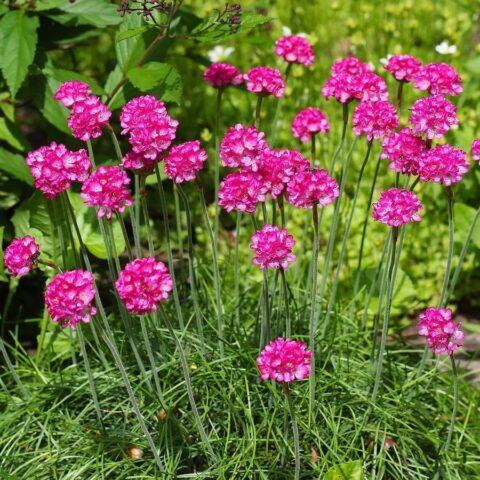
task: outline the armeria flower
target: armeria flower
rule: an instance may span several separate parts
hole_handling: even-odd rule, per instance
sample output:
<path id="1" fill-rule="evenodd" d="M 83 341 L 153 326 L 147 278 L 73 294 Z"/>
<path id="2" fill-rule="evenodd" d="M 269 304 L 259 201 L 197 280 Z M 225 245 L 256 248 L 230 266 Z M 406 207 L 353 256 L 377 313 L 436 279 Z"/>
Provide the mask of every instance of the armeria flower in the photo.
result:
<path id="1" fill-rule="evenodd" d="M 420 90 L 426 90 L 432 95 L 444 95 L 448 94 L 453 96 L 463 92 L 462 83 L 462 79 L 452 66 L 446 63 L 438 63 L 434 62 L 422 66 L 414 76 L 413 81 L 413 86 Z"/>
<path id="2" fill-rule="evenodd" d="M 287 184 L 287 199 L 292 205 L 306 209 L 312 209 L 315 205 L 319 204 L 324 207 L 333 202 L 339 196 L 339 188 L 335 179 L 329 176 L 326 170 L 322 169 L 313 169 L 298 172 Z"/>
<path id="3" fill-rule="evenodd" d="M 199 140 L 189 141 L 171 148 L 165 160 L 165 172 L 168 177 L 177 183 L 181 183 L 186 181 L 193 180 L 196 178 L 198 172 L 202 169 L 207 158 L 207 153 L 201 146 Z"/>
<path id="4" fill-rule="evenodd" d="M 90 272 L 82 270 L 72 270 L 56 275 L 47 286 L 45 294 L 45 301 L 47 310 L 53 322 L 58 323 L 63 327 L 69 326 L 74 330 L 79 322 L 89 323 L 92 316 L 96 314 L 96 309 L 92 304 L 95 295 L 94 278 Z"/>
<path id="5" fill-rule="evenodd" d="M 213 87 L 219 89 L 223 89 L 230 85 L 240 85 L 243 81 L 243 76 L 239 70 L 235 66 L 225 63 L 212 63 L 207 70 L 203 73 L 203 79 L 207 82 Z"/>
<path id="6" fill-rule="evenodd" d="M 395 107 L 387 101 L 381 101 L 364 102 L 360 102 L 355 109 L 353 116 L 353 131 L 356 136 L 365 135 L 368 141 L 385 137 L 393 134 L 398 125 L 398 116 Z"/>
<path id="7" fill-rule="evenodd" d="M 67 81 L 60 86 L 57 90 L 54 96 L 55 100 L 59 101 L 66 107 L 72 107 L 75 103 L 83 101 L 89 96 L 91 95 L 91 90 L 89 85 L 83 82 L 79 81 Z"/>
<path id="8" fill-rule="evenodd" d="M 29 152 L 25 160 L 34 179 L 35 187 L 41 191 L 46 198 L 53 199 L 60 193 L 68 189 L 73 181 L 83 182 L 88 177 L 91 167 L 90 161 L 85 150 L 73 151 L 67 150 L 63 144 L 57 144 L 53 142 L 48 146 L 44 146 L 34 151 Z"/>
<path id="9" fill-rule="evenodd" d="M 120 274 L 115 284 L 116 289 L 122 302 L 130 313 L 141 315 L 156 311 L 159 303 L 169 298 L 169 293 L 173 288 L 173 284 L 172 279 L 165 264 L 157 261 L 152 257 L 145 258 L 137 259 L 127 264 Z"/>
<path id="10" fill-rule="evenodd" d="M 228 212 L 235 210 L 242 212 L 251 213 L 255 212 L 257 204 L 265 201 L 267 190 L 261 178 L 256 172 L 247 171 L 243 172 L 235 172 L 227 175 L 223 180 L 220 185 L 218 196 L 218 204 Z"/>
<path id="11" fill-rule="evenodd" d="M 123 212 L 126 206 L 131 206 L 133 202 L 129 191 L 126 187 L 130 182 L 128 175 L 118 166 L 99 166 L 84 183 L 81 190 L 81 197 L 87 205 L 98 207 L 97 217 L 101 217 L 105 215 L 109 220 L 114 212 Z"/>
<path id="12" fill-rule="evenodd" d="M 286 229 L 266 224 L 262 228 L 253 235 L 251 239 L 250 248 L 254 251 L 255 255 L 253 263 L 259 266 L 260 269 L 271 268 L 269 269 L 281 268 L 284 270 L 288 268 L 289 264 L 295 260 L 295 255 L 291 252 L 296 243 L 292 235 L 288 234 Z"/>
<path id="13" fill-rule="evenodd" d="M 410 129 L 404 128 L 397 133 L 385 138 L 383 142 L 382 158 L 390 160 L 389 168 L 398 173 L 409 175 L 418 175 L 418 165 L 419 159 L 424 153 L 426 149 L 425 144 L 422 138 L 414 135 Z"/>
<path id="14" fill-rule="evenodd" d="M 158 162 L 157 158 L 147 158 L 142 154 L 131 151 L 124 156 L 122 160 L 122 165 L 124 169 L 130 170 L 138 174 L 147 173 L 152 171 L 155 166 Z"/>
<path id="15" fill-rule="evenodd" d="M 307 107 L 306 109 L 299 111 L 292 121 L 292 127 L 291 125 L 292 134 L 303 142 L 308 142 L 314 134 L 321 132 L 327 133 L 330 127 L 327 119 L 324 113 L 319 108 Z"/>
<path id="16" fill-rule="evenodd" d="M 461 323 L 455 322 L 452 318 L 452 311 L 447 308 L 440 308 L 430 307 L 419 314 L 418 331 L 419 335 L 425 336 L 428 347 L 434 351 L 436 355 L 446 352 L 451 356 L 455 350 L 461 346 L 464 334 L 461 330 Z"/>
<path id="17" fill-rule="evenodd" d="M 255 93 L 261 96 L 273 95 L 277 98 L 283 97 L 285 90 L 285 82 L 282 76 L 278 70 L 268 67 L 263 67 L 254 67 L 244 74 L 244 79 L 246 83 L 246 87 L 248 91 Z"/>
<path id="18" fill-rule="evenodd" d="M 258 161 L 260 153 L 268 146 L 263 132 L 259 132 L 254 126 L 245 126 L 238 124 L 229 129 L 221 141 L 219 155 L 223 166 L 232 168 L 241 167 L 245 167 L 255 171 L 258 167 Z"/>
<path id="19" fill-rule="evenodd" d="M 474 139 L 471 145 L 471 152 L 472 160 L 475 161 L 480 161 L 480 139 Z"/>
<path id="20" fill-rule="evenodd" d="M 387 62 L 384 68 L 391 73 L 396 80 L 404 82 L 412 82 L 414 74 L 418 71 L 422 64 L 419 60 L 412 56 L 408 55 L 394 55 L 389 57 Z"/>
<path id="21" fill-rule="evenodd" d="M 455 106 L 442 96 L 433 96 L 421 98 L 415 101 L 410 110 L 410 121 L 412 128 L 414 134 L 425 135 L 427 139 L 442 138 L 442 136 L 454 126 L 458 126 L 458 121 Z"/>
<path id="22" fill-rule="evenodd" d="M 120 121 L 122 129 L 122 134 L 127 134 L 135 128 L 139 128 L 139 125 L 147 121 L 152 117 L 163 116 L 167 115 L 167 111 L 164 103 L 152 95 L 141 96 L 136 97 L 129 101 L 122 107 L 120 115 Z"/>
<path id="23" fill-rule="evenodd" d="M 40 254 L 40 247 L 32 236 L 27 235 L 22 237 L 14 239 L 6 249 L 4 253 L 4 264 L 6 268 L 12 276 L 18 276 L 25 275 L 30 272 L 31 269 L 35 267 L 36 261 Z"/>
<path id="24" fill-rule="evenodd" d="M 108 124 L 109 119 L 112 113 L 107 106 L 102 103 L 98 97 L 94 96 L 89 96 L 84 100 L 75 102 L 68 120 L 68 125 L 71 130 L 73 136 L 84 141 L 101 136 L 103 127 Z"/>
<path id="25" fill-rule="evenodd" d="M 275 48 L 275 54 L 284 58 L 284 60 L 290 63 L 298 63 L 307 66 L 311 66 L 315 59 L 315 54 L 311 45 L 306 38 L 298 35 L 289 35 L 280 38 L 276 41 Z"/>
<path id="26" fill-rule="evenodd" d="M 418 212 L 423 208 L 422 204 L 416 195 L 409 190 L 392 188 L 389 190 L 382 192 L 378 201 L 373 204 L 373 209 L 372 216 L 375 220 L 392 227 L 397 227 L 410 222 L 418 222 L 422 219 Z"/>
<path id="27" fill-rule="evenodd" d="M 308 349 L 305 343 L 287 338 L 278 338 L 267 345 L 261 352 L 257 359 L 257 364 L 263 381 L 270 379 L 279 382 L 289 382 L 308 378 L 310 374 L 310 367 L 312 351 Z"/>
<path id="28" fill-rule="evenodd" d="M 463 176 L 468 170 L 467 153 L 450 145 L 446 144 L 437 146 L 428 150 L 419 158 L 418 173 L 420 180 L 424 182 L 431 181 L 437 183 L 442 183 L 448 187 L 453 183 L 457 183 L 461 180 Z"/>

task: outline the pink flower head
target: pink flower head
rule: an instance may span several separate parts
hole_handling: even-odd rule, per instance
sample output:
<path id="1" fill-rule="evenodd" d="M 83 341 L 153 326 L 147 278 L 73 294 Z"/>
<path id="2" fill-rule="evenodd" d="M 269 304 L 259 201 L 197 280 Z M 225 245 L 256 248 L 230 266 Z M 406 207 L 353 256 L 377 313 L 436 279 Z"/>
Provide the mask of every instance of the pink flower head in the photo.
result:
<path id="1" fill-rule="evenodd" d="M 15 238 L 6 249 L 4 253 L 4 264 L 6 268 L 12 276 L 17 276 L 26 275 L 31 269 L 35 267 L 36 261 L 40 253 L 40 247 L 32 236 L 27 235 L 20 238 Z"/>
<path id="2" fill-rule="evenodd" d="M 251 238 L 250 248 L 254 251 L 255 255 L 253 263 L 259 266 L 262 270 L 266 268 L 274 269 L 278 267 L 284 270 L 288 268 L 289 264 L 295 260 L 295 255 L 291 252 L 296 243 L 292 235 L 288 234 L 286 229 L 266 224 L 258 231 Z"/>
<path id="3" fill-rule="evenodd" d="M 267 345 L 261 352 L 257 359 L 257 364 L 263 381 L 270 379 L 279 382 L 289 382 L 308 378 L 310 374 L 310 367 L 312 351 L 307 348 L 306 343 L 289 339 L 278 338 Z"/>
<path id="4" fill-rule="evenodd" d="M 260 153 L 268 146 L 263 132 L 259 132 L 254 126 L 245 126 L 238 124 L 228 130 L 221 142 L 219 155 L 223 166 L 232 168 L 243 167 L 256 171 L 258 168 L 258 161 Z"/>
<path id="5" fill-rule="evenodd" d="M 60 86 L 57 90 L 54 96 L 55 100 L 59 101 L 66 107 L 72 107 L 75 103 L 83 101 L 91 94 L 91 90 L 89 85 L 83 82 L 79 81 L 67 81 Z"/>
<path id="6" fill-rule="evenodd" d="M 122 107 L 120 115 L 120 121 L 122 129 L 122 134 L 126 134 L 146 122 L 152 117 L 163 116 L 167 115 L 167 111 L 163 102 L 160 101 L 152 95 L 141 96 L 136 97 L 129 101 Z"/>
<path id="7" fill-rule="evenodd" d="M 312 136 L 319 132 L 327 133 L 330 127 L 325 114 L 319 109 L 311 107 L 307 107 L 306 109 L 299 111 L 292 121 L 292 134 L 303 142 L 308 142 Z"/>
<path id="8" fill-rule="evenodd" d="M 207 82 L 213 87 L 219 89 L 223 89 L 230 85 L 240 85 L 243 81 L 243 76 L 240 72 L 235 66 L 225 63 L 212 63 L 207 70 L 203 73 L 203 79 Z"/>
<path id="9" fill-rule="evenodd" d="M 389 58 L 385 68 L 388 71 L 393 75 L 396 80 L 406 82 L 411 82 L 415 73 L 418 71 L 421 66 L 421 62 L 414 57 L 409 55 L 394 55 Z"/>
<path id="10" fill-rule="evenodd" d="M 81 193 L 82 198 L 87 205 L 98 207 L 97 217 L 101 217 L 105 215 L 107 219 L 111 218 L 113 212 L 123 212 L 126 206 L 132 206 L 132 199 L 127 186 L 130 182 L 128 175 L 118 166 L 101 166 L 95 170 L 82 186 Z"/>
<path id="11" fill-rule="evenodd" d="M 319 204 L 324 207 L 333 202 L 339 196 L 339 188 L 335 179 L 329 176 L 326 170 L 322 169 L 312 169 L 298 172 L 287 184 L 287 199 L 292 205 L 306 209 L 312 209 L 314 205 Z"/>
<path id="12" fill-rule="evenodd" d="M 438 63 L 434 62 L 422 66 L 413 77 L 413 86 L 420 90 L 426 90 L 432 95 L 444 95 L 448 94 L 453 96 L 462 92 L 462 79 L 452 66 L 446 63 Z"/>
<path id="13" fill-rule="evenodd" d="M 419 158 L 418 173 L 421 181 L 426 182 L 431 181 L 437 183 L 442 183 L 447 186 L 460 182 L 463 176 L 468 170 L 467 153 L 450 145 L 446 144 L 436 146 L 432 149 L 426 150 L 424 154 Z"/>
<path id="14" fill-rule="evenodd" d="M 455 107 L 452 103 L 442 96 L 433 96 L 421 98 L 415 101 L 410 110 L 410 122 L 412 126 L 413 133 L 420 135 L 424 134 L 427 139 L 441 138 L 453 126 L 459 125 Z"/>
<path id="15" fill-rule="evenodd" d="M 96 315 L 96 309 L 92 304 L 95 294 L 94 277 L 90 272 L 77 269 L 56 275 L 48 285 L 45 294 L 45 301 L 48 312 L 53 322 L 59 323 L 61 327 L 71 326 L 69 327 L 74 330 L 79 322 L 89 323 L 92 315 Z"/>
<path id="16" fill-rule="evenodd" d="M 156 158 L 148 158 L 141 154 L 131 151 L 124 156 L 122 160 L 122 165 L 124 169 L 130 170 L 138 174 L 146 173 L 152 171 L 154 167 L 158 161 Z"/>
<path id="17" fill-rule="evenodd" d="M 127 264 L 120 274 L 115 284 L 116 289 L 122 302 L 130 313 L 141 315 L 155 311 L 158 307 L 158 303 L 168 299 L 169 293 L 173 288 L 172 279 L 165 264 L 157 261 L 152 257 L 137 259 Z"/>
<path id="18" fill-rule="evenodd" d="M 235 210 L 248 213 L 253 213 L 256 209 L 257 204 L 265 201 L 267 190 L 261 178 L 257 173 L 249 171 L 243 172 L 235 172 L 227 175 L 223 180 L 220 185 L 218 196 L 218 204 L 228 212 Z"/>
<path id="19" fill-rule="evenodd" d="M 360 92 L 358 99 L 361 101 L 383 101 L 387 100 L 389 95 L 386 83 L 384 79 L 378 75 L 372 72 L 368 71 L 362 76 L 362 84 Z"/>
<path id="20" fill-rule="evenodd" d="M 285 90 L 285 82 L 278 70 L 268 67 L 260 67 L 252 67 L 244 76 L 247 90 L 262 96 L 274 95 L 277 99 L 283 97 Z"/>
<path id="21" fill-rule="evenodd" d="M 419 159 L 424 153 L 426 149 L 425 144 L 421 137 L 415 136 L 409 128 L 404 128 L 397 133 L 385 138 L 383 144 L 382 158 L 390 160 L 389 168 L 398 173 L 409 175 L 418 175 L 418 165 Z"/>
<path id="22" fill-rule="evenodd" d="M 440 308 L 430 307 L 419 314 L 418 330 L 418 334 L 425 337 L 428 347 L 434 351 L 436 355 L 446 352 L 451 356 L 455 350 L 461 346 L 461 342 L 464 338 L 464 334 L 461 330 L 461 323 L 452 320 L 452 311 L 447 308 Z"/>
<path id="23" fill-rule="evenodd" d="M 372 215 L 375 220 L 392 227 L 398 227 L 409 222 L 416 222 L 421 221 L 421 217 L 418 213 L 423 207 L 420 201 L 414 193 L 409 190 L 393 188 L 389 190 L 382 192 L 379 200 L 373 204 L 373 210 Z"/>
<path id="24" fill-rule="evenodd" d="M 311 66 L 315 59 L 315 54 L 311 45 L 306 38 L 298 35 L 289 35 L 280 38 L 276 41 L 275 48 L 275 54 L 284 58 L 284 60 L 290 63 L 298 63 L 307 66 Z"/>
<path id="25" fill-rule="evenodd" d="M 471 145 L 471 152 L 472 160 L 475 161 L 480 161 L 480 139 L 474 139 Z"/>
<path id="26" fill-rule="evenodd" d="M 109 119 L 112 113 L 96 96 L 89 96 L 85 99 L 74 103 L 68 122 L 68 126 L 72 131 L 73 136 L 84 141 L 101 136 L 103 127 L 108 124 Z"/>
<path id="27" fill-rule="evenodd" d="M 378 100 L 380 101 L 360 102 L 355 109 L 353 116 L 353 131 L 356 136 L 365 135 L 367 140 L 370 141 L 392 135 L 398 124 L 398 116 L 395 107 L 387 101 Z"/>
<path id="28" fill-rule="evenodd" d="M 60 193 L 68 189 L 73 181 L 83 182 L 88 177 L 91 167 L 90 161 L 85 150 L 71 151 L 67 150 L 63 144 L 57 144 L 53 142 L 48 146 L 44 146 L 34 151 L 29 152 L 25 160 L 34 179 L 35 187 L 41 191 L 46 198 L 53 199 Z"/>
<path id="29" fill-rule="evenodd" d="M 207 158 L 207 153 L 201 146 L 199 140 L 189 141 L 171 148 L 165 160 L 165 172 L 167 177 L 178 183 L 195 179 L 198 172 L 202 169 Z"/>

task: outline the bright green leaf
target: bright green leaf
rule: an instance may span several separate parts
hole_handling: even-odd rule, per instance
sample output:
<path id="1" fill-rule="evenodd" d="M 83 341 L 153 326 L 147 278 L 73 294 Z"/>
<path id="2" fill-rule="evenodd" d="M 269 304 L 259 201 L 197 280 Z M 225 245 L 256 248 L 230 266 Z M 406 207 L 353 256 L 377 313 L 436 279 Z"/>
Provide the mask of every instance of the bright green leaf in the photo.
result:
<path id="1" fill-rule="evenodd" d="M 362 469 L 362 460 L 356 460 L 339 464 L 331 468 L 326 474 L 323 478 L 323 480 L 362 480 L 365 478 Z"/>
<path id="2" fill-rule="evenodd" d="M 146 43 L 143 35 L 139 35 L 125 39 L 124 41 L 118 41 L 118 37 L 123 34 L 123 33 L 132 29 L 141 27 L 144 23 L 140 17 L 135 15 L 125 16 L 122 23 L 119 27 L 117 33 L 117 39 L 115 47 L 118 64 L 123 72 L 125 72 L 134 66 L 146 48 Z"/>
<path id="3" fill-rule="evenodd" d="M 14 148 L 20 151 L 23 151 L 29 148 L 29 143 L 23 136 L 17 126 L 6 118 L 0 117 L 0 140 L 4 141 Z"/>
<path id="4" fill-rule="evenodd" d="M 0 170 L 4 172 L 10 176 L 16 179 L 23 181 L 29 185 L 33 185 L 33 179 L 23 157 L 20 155 L 12 153 L 0 147 Z"/>
<path id="5" fill-rule="evenodd" d="M 127 39 L 138 36 L 147 31 L 150 27 L 144 25 L 139 27 L 133 28 L 120 32 L 119 33 L 116 37 L 116 42 L 120 42 Z"/>
<path id="6" fill-rule="evenodd" d="M 119 24 L 122 20 L 115 5 L 105 0 L 77 0 L 74 2 L 69 2 L 65 0 L 56 8 L 62 12 L 48 14 L 55 20 L 63 24 L 76 26 L 81 25 L 92 25 L 101 28 L 106 26 Z"/>
<path id="7" fill-rule="evenodd" d="M 463 245 L 466 240 L 470 229 L 477 213 L 476 209 L 465 204 L 456 202 L 454 205 L 455 238 L 456 243 L 457 242 Z M 480 248 L 480 219 L 477 219 L 471 238 L 471 242 L 478 248 Z"/>
<path id="8" fill-rule="evenodd" d="M 90 78 L 82 74 L 73 71 L 61 69 L 54 68 L 50 63 L 43 71 L 48 77 L 53 77 L 57 82 L 63 83 L 69 81 L 81 81 L 87 83 L 91 88 L 93 92 L 97 95 L 103 95 L 105 92 L 102 87 Z"/>

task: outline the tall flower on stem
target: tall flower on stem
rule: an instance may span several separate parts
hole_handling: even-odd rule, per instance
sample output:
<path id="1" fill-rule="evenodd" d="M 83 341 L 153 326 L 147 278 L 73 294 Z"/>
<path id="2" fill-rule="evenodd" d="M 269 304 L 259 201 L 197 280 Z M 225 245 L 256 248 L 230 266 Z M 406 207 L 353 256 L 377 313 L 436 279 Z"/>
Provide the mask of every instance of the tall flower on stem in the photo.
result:
<path id="1" fill-rule="evenodd" d="M 413 85 L 416 89 L 427 91 L 432 95 L 450 95 L 455 96 L 463 91 L 462 84 L 462 79 L 452 66 L 446 63 L 439 63 L 433 62 L 420 67 L 413 77 Z"/>
<path id="2" fill-rule="evenodd" d="M 20 238 L 15 238 L 5 250 L 3 259 L 5 267 L 12 276 L 22 276 L 28 274 L 36 265 L 40 252 L 40 248 L 34 237 L 27 235 Z"/>
<path id="3" fill-rule="evenodd" d="M 295 63 L 303 65 L 308 67 L 312 65 L 315 59 L 315 54 L 311 45 L 305 37 L 298 35 L 287 35 L 278 39 L 275 44 L 275 54 L 283 59 L 290 64 Z"/>
<path id="4" fill-rule="evenodd" d="M 397 99 L 397 107 L 400 112 L 402 102 L 404 84 L 411 82 L 421 66 L 421 62 L 414 57 L 409 55 L 393 55 L 388 60 L 387 64 L 385 65 L 385 69 L 391 73 L 398 82 Z"/>

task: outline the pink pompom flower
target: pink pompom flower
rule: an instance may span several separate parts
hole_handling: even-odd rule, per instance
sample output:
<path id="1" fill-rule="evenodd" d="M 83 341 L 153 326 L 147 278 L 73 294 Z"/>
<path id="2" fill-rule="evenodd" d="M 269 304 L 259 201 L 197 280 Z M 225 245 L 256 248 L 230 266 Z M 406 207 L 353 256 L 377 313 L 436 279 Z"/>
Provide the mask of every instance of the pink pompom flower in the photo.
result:
<path id="1" fill-rule="evenodd" d="M 385 65 L 385 69 L 391 73 L 396 80 L 403 82 L 410 82 L 413 80 L 413 76 L 417 73 L 422 64 L 419 60 L 412 56 L 408 55 L 392 55 L 388 60 L 387 64 Z"/>
<path id="2" fill-rule="evenodd" d="M 291 125 L 292 134 L 303 142 L 308 142 L 312 136 L 319 132 L 326 133 L 329 131 L 329 123 L 324 113 L 319 108 L 307 107 L 306 109 L 299 111 L 292 121 L 292 127 Z"/>
<path id="3" fill-rule="evenodd" d="M 165 160 L 165 172 L 167 177 L 178 183 L 193 180 L 196 178 L 198 172 L 202 169 L 207 158 L 207 153 L 201 146 L 199 140 L 189 141 L 171 148 Z"/>
<path id="4" fill-rule="evenodd" d="M 392 227 L 397 227 L 410 222 L 418 222 L 422 219 L 418 212 L 423 208 L 422 204 L 416 195 L 409 190 L 394 188 L 389 190 L 382 192 L 378 201 L 373 204 L 373 209 L 372 216 L 375 220 Z"/>
<path id="5" fill-rule="evenodd" d="M 272 95 L 277 98 L 283 97 L 285 90 L 285 82 L 280 72 L 276 69 L 260 66 L 251 68 L 244 76 L 247 90 L 261 96 L 265 96 Z"/>
<path id="6" fill-rule="evenodd" d="M 45 294 L 45 301 L 47 310 L 53 322 L 59 323 L 61 327 L 69 327 L 74 330 L 79 322 L 89 323 L 92 316 L 96 314 L 96 308 L 92 305 L 95 295 L 94 277 L 90 272 L 82 270 L 73 270 L 56 275 L 48 285 Z"/>
<path id="7" fill-rule="evenodd" d="M 434 62 L 422 66 L 413 77 L 413 86 L 420 90 L 426 90 L 432 95 L 457 95 L 463 91 L 462 84 L 462 79 L 452 66 L 446 63 L 438 63 Z"/>
<path id="8" fill-rule="evenodd" d="M 329 176 L 326 170 L 322 169 L 312 169 L 298 172 L 287 184 L 287 199 L 292 205 L 306 209 L 310 209 L 319 204 L 324 207 L 333 202 L 339 196 L 339 188 L 335 179 Z"/>
<path id="9" fill-rule="evenodd" d="M 46 198 L 53 199 L 60 193 L 68 189 L 73 181 L 83 182 L 88 177 L 91 167 L 90 161 L 85 150 L 71 151 L 66 148 L 63 144 L 57 144 L 53 142 L 48 146 L 44 146 L 34 151 L 29 152 L 25 160 L 34 179 L 35 187 L 41 191 Z"/>
<path id="10" fill-rule="evenodd" d="M 418 330 L 418 334 L 424 336 L 428 346 L 437 355 L 445 352 L 449 355 L 453 354 L 455 350 L 461 346 L 464 335 L 461 329 L 461 323 L 455 322 L 452 318 L 452 311 L 447 308 L 440 308 L 430 307 L 419 314 Z"/>
<path id="11" fill-rule="evenodd" d="M 98 207 L 97 215 L 99 218 L 105 215 L 107 219 L 111 219 L 113 212 L 123 212 L 127 206 L 131 206 L 133 202 L 129 191 L 126 187 L 130 182 L 128 175 L 118 166 L 101 166 L 95 170 L 82 186 L 81 193 L 82 198 L 87 205 Z"/>
<path id="12" fill-rule="evenodd" d="M 251 239 L 250 248 L 254 251 L 255 255 L 253 263 L 259 266 L 261 270 L 268 268 L 273 269 L 278 268 L 287 269 L 290 263 L 295 260 L 295 255 L 291 252 L 296 243 L 292 235 L 289 234 L 285 228 L 280 228 L 276 226 L 265 224 L 262 229 L 253 234 Z"/>
<path id="13" fill-rule="evenodd" d="M 107 125 L 112 113 L 107 106 L 102 103 L 98 97 L 92 95 L 81 101 L 75 102 L 68 120 L 68 125 L 71 130 L 73 136 L 84 141 L 101 136 L 103 127 Z"/>
<path id="14" fill-rule="evenodd" d="M 471 145 L 471 157 L 473 161 L 480 161 L 480 139 L 474 139 Z"/>
<path id="15" fill-rule="evenodd" d="M 141 154 L 131 151 L 124 156 L 122 160 L 122 165 L 124 169 L 132 171 L 137 174 L 146 174 L 150 173 L 158 162 L 157 158 L 148 158 Z"/>
<path id="16" fill-rule="evenodd" d="M 315 59 L 315 54 L 311 45 L 306 38 L 299 35 L 290 35 L 279 38 L 276 42 L 275 47 L 275 55 L 282 57 L 289 63 L 297 63 L 306 66 L 311 66 Z"/>
<path id="17" fill-rule="evenodd" d="M 33 236 L 28 235 L 14 239 L 6 249 L 4 253 L 4 264 L 6 268 L 12 276 L 20 276 L 28 274 L 36 265 L 36 261 L 40 254 L 40 248 Z"/>
<path id="18" fill-rule="evenodd" d="M 249 171 L 243 172 L 235 172 L 227 175 L 223 180 L 220 185 L 218 196 L 218 204 L 228 212 L 235 210 L 240 212 L 251 213 L 255 212 L 257 204 L 265 201 L 267 190 L 261 178 L 257 173 Z"/>
<path id="19" fill-rule="evenodd" d="M 115 284 L 115 287 L 121 300 L 129 312 L 133 314 L 143 315 L 157 310 L 159 303 L 168 299 L 169 293 L 173 288 L 173 284 L 172 279 L 165 264 L 157 261 L 152 257 L 145 258 L 137 259 L 127 264 L 120 274 Z"/>
<path id="20" fill-rule="evenodd" d="M 168 114 L 164 103 L 152 95 L 146 95 L 133 98 L 122 107 L 120 115 L 120 122 L 122 129 L 122 134 L 126 134 L 138 127 L 141 124 L 148 121 L 151 117 L 164 116 Z"/>
<path id="21" fill-rule="evenodd" d="M 410 110 L 410 122 L 414 134 L 425 135 L 427 139 L 431 139 L 440 138 L 454 126 L 458 126 L 458 120 L 455 106 L 442 96 L 434 96 L 421 98 L 415 101 Z"/>
<path id="22" fill-rule="evenodd" d="M 419 160 L 426 150 L 425 143 L 422 138 L 414 135 L 410 129 L 405 128 L 390 136 L 386 137 L 383 142 L 382 158 L 390 160 L 389 168 L 398 173 L 409 175 L 418 175 L 418 166 Z"/>
<path id="23" fill-rule="evenodd" d="M 312 355 L 312 351 L 308 349 L 306 343 L 290 339 L 279 338 L 270 342 L 261 352 L 257 359 L 257 365 L 261 374 L 261 378 L 265 381 L 269 379 L 279 382 L 289 382 L 308 378 L 310 374 L 310 367 Z"/>
<path id="24" fill-rule="evenodd" d="M 463 176 L 468 170 L 467 153 L 450 145 L 446 144 L 436 146 L 433 148 L 425 151 L 423 155 L 419 158 L 418 173 L 421 181 L 426 182 L 430 181 L 437 183 L 442 183 L 446 186 L 450 186 L 451 184 L 460 182 Z"/>
<path id="25" fill-rule="evenodd" d="M 91 95 L 91 90 L 89 85 L 83 82 L 79 81 L 67 81 L 60 86 L 55 93 L 54 98 L 61 103 L 66 107 L 72 107 L 75 103 L 83 101 Z"/>
<path id="26" fill-rule="evenodd" d="M 398 125 L 398 116 L 395 108 L 390 102 L 380 100 L 369 102 L 360 102 L 355 109 L 353 116 L 353 131 L 356 136 L 364 135 L 369 142 L 375 139 L 379 139 L 393 134 Z"/>
<path id="27" fill-rule="evenodd" d="M 238 124 L 229 128 L 221 142 L 219 154 L 223 166 L 234 168 L 241 167 L 256 171 L 258 168 L 258 160 L 261 153 L 267 146 L 264 133 L 259 131 L 253 126 L 245 126 Z"/>
<path id="28" fill-rule="evenodd" d="M 219 89 L 224 89 L 230 85 L 240 85 L 243 81 L 243 76 L 239 70 L 235 66 L 225 63 L 212 63 L 203 75 L 203 79 L 213 87 Z"/>

